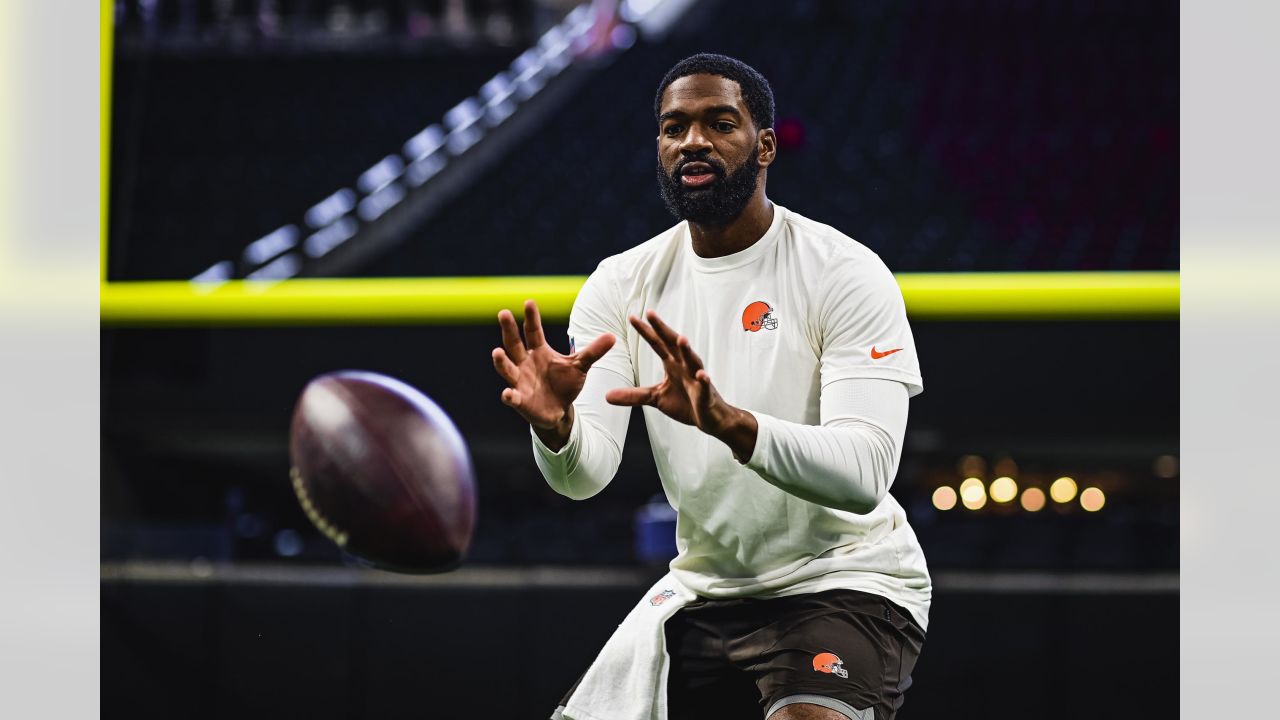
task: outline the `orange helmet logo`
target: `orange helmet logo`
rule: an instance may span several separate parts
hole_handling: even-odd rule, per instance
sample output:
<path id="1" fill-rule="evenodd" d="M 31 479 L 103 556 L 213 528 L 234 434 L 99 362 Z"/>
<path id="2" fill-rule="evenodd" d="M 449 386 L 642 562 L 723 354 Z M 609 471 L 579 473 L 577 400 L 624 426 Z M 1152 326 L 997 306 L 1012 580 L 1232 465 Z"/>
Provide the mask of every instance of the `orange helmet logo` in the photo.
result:
<path id="1" fill-rule="evenodd" d="M 743 331 L 756 332 L 762 329 L 777 329 L 778 321 L 773 315 L 773 307 L 762 301 L 756 301 L 749 304 L 745 309 L 742 316 Z"/>
<path id="2" fill-rule="evenodd" d="M 815 655 L 813 659 L 813 670 L 828 674 L 833 674 L 843 678 L 848 678 L 848 671 L 842 667 L 842 660 L 835 653 L 826 652 Z"/>

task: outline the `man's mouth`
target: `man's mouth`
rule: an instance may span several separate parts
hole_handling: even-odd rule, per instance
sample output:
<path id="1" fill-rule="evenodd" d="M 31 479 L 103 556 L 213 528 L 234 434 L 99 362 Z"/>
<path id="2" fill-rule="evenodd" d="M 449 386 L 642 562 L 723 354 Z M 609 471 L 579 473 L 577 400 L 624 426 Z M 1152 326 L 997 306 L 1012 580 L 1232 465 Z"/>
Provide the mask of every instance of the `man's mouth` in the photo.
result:
<path id="1" fill-rule="evenodd" d="M 682 185 L 686 187 L 700 187 L 708 184 L 716 179 L 716 174 L 713 169 L 709 164 L 701 162 L 690 162 L 682 167 L 679 174 Z"/>

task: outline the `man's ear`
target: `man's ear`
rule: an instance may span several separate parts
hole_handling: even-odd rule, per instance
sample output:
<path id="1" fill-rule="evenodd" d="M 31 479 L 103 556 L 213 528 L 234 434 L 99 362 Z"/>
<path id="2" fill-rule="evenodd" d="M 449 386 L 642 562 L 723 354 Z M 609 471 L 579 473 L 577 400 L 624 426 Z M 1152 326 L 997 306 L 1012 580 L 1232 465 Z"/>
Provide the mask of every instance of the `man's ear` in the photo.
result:
<path id="1" fill-rule="evenodd" d="M 773 163 L 776 158 L 777 148 L 777 138 L 774 129 L 770 128 L 766 128 L 758 132 L 758 142 L 759 158 L 758 163 L 762 168 L 766 168 Z"/>

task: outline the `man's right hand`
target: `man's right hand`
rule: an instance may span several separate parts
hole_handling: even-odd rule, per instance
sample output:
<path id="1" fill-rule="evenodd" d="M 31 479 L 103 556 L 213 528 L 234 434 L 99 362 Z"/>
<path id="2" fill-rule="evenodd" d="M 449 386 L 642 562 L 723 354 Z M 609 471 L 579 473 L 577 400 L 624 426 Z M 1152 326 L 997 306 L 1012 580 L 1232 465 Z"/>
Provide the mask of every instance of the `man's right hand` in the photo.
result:
<path id="1" fill-rule="evenodd" d="M 614 345 L 615 337 L 610 334 L 601 335 L 587 346 L 570 355 L 559 354 L 546 343 L 537 306 L 531 299 L 525 302 L 524 338 L 523 342 L 513 314 L 504 308 L 498 315 L 504 346 L 493 349 L 492 358 L 495 369 L 510 385 L 501 395 L 502 401 L 514 409 L 529 423 L 542 442 L 553 451 L 559 451 L 568 440 L 573 421 L 573 403 L 584 385 L 588 369 Z"/>

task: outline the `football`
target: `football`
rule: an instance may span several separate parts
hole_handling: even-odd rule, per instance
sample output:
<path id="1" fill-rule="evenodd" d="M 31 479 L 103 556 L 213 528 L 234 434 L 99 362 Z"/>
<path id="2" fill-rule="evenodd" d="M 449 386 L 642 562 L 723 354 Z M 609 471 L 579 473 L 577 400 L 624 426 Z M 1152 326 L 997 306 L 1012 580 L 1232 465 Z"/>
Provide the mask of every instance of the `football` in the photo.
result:
<path id="1" fill-rule="evenodd" d="M 294 407 L 290 435 L 291 482 L 304 513 L 323 534 L 347 552 L 381 569 L 414 573 L 442 572 L 456 567 L 467 553 L 475 523 L 476 509 L 474 470 L 466 443 L 448 415 L 426 395 L 399 380 L 372 372 L 342 371 L 318 376 L 307 384 Z"/>

